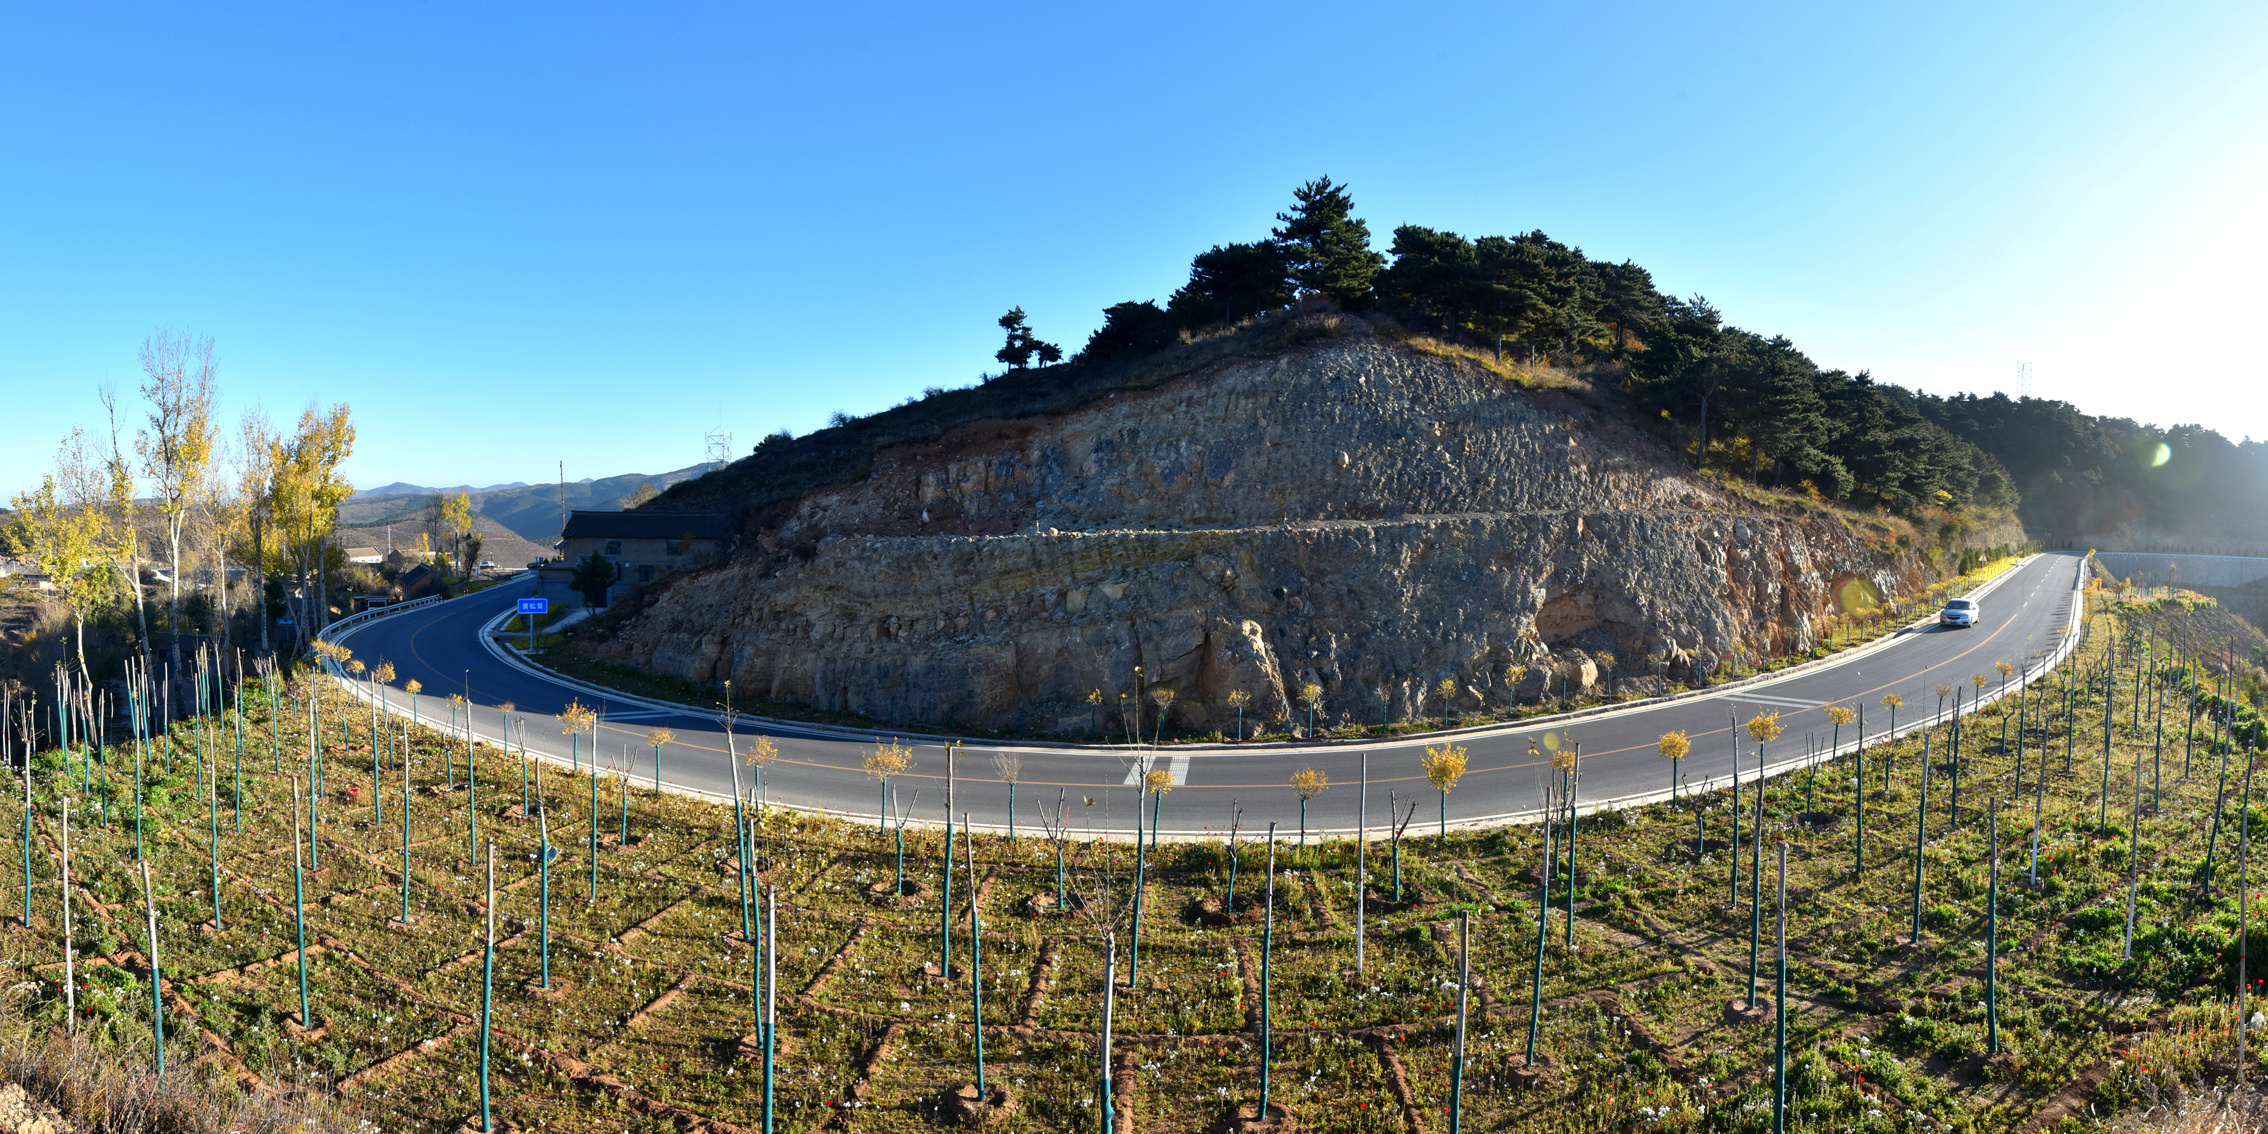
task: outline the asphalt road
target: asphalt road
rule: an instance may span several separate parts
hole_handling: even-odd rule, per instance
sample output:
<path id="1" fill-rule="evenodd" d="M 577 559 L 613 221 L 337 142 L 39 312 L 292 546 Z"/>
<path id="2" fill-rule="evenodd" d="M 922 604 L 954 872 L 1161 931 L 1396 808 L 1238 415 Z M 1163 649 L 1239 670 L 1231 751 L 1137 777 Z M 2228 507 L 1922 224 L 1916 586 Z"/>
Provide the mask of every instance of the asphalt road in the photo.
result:
<path id="1" fill-rule="evenodd" d="M 1865 707 L 1869 737 L 1879 737 L 1889 723 L 1880 699 L 1891 692 L 1904 697 L 1900 730 L 1935 716 L 1939 684 L 1970 690 L 1973 673 L 1999 687 L 1995 662 L 2035 669 L 2058 648 L 2062 628 L 2075 622 L 2079 555 L 2038 555 L 1988 585 L 1976 629 L 1910 628 L 1888 643 L 1772 681 L 1599 715 L 1460 732 L 1455 740 L 1468 748 L 1468 770 L 1447 803 L 1451 824 L 1514 821 L 1535 811 L 1550 749 L 1580 745 L 1583 803 L 1636 802 L 1668 793 L 1671 769 L 1655 748 L 1661 733 L 1684 729 L 1693 744 L 1681 772 L 1690 787 L 1716 786 L 1730 776 L 1738 740 L 1743 778 L 1755 774 L 1755 747 L 1736 726 L 1760 711 L 1779 710 L 1785 733 L 1766 750 L 1766 770 L 1799 768 L 1833 733 L 1826 706 Z M 1366 754 L 1370 786 L 1367 825 L 1383 830 L 1389 790 L 1419 800 L 1417 829 L 1433 822 L 1438 801 L 1419 767 L 1427 737 L 1307 746 L 1174 746 L 1158 752 L 1155 766 L 1171 771 L 1179 785 L 1164 800 L 1161 823 L 1168 836 L 1223 831 L 1240 804 L 1246 829 L 1296 829 L 1300 805 L 1287 780 L 1300 768 L 1325 771 L 1332 785 L 1309 805 L 1309 829 L 1352 832 Z M 492 742 L 504 734 L 503 702 L 516 704 L 511 742 L 559 759 L 590 759 L 589 736 L 571 746 L 553 717 L 572 699 L 601 699 L 501 659 L 479 639 L 481 629 L 533 587 L 515 583 L 351 628 L 339 639 L 368 665 L 390 660 L 398 674 L 388 704 L 407 714 L 412 698 L 399 688 L 413 677 L 423 685 L 415 710 L 425 721 L 451 721 L 450 692 L 468 695 L 474 732 Z M 1023 765 L 1016 796 L 1018 825 L 1035 831 L 1039 805 L 1054 809 L 1059 789 L 1069 793 L 1069 825 L 1079 834 L 1128 830 L 1136 804 L 1139 751 L 1106 748 L 1019 747 Z M 766 773 L 767 795 L 776 803 L 873 819 L 883 805 L 879 789 L 859 767 L 874 743 L 831 730 L 742 720 L 734 741 L 743 753 L 758 732 L 774 737 L 782 752 Z M 655 765 L 645 734 L 660 726 L 677 737 L 661 749 L 661 778 L 670 785 L 724 796 L 734 787 L 723 729 L 709 716 L 619 703 L 607 707 L 596 742 L 612 769 L 627 759 L 636 783 L 651 784 Z M 1008 823 L 1009 787 L 994 769 L 994 745 L 971 743 L 957 760 L 954 810 L 990 827 Z M 917 745 L 913 770 L 893 780 L 903 804 L 919 789 L 918 821 L 942 818 L 944 748 Z M 1842 729 L 1846 748 L 1856 739 L 1856 725 Z"/>

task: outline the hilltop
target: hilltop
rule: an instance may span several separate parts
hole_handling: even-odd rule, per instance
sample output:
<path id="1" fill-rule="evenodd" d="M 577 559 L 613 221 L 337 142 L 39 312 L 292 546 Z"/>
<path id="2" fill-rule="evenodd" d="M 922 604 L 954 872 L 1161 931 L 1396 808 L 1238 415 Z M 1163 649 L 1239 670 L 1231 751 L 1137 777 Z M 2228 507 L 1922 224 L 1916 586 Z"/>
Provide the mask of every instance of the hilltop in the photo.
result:
<path id="1" fill-rule="evenodd" d="M 1350 314 L 1288 312 L 1262 320 L 1234 340 L 1189 346 L 1190 369 L 1168 378 L 1163 367 L 1014 394 L 1059 411 L 956 422 L 944 411 L 859 423 L 829 448 L 809 447 L 813 482 L 828 456 L 856 455 L 859 479 L 806 488 L 789 476 L 753 485 L 744 500 L 742 545 L 732 561 L 637 594 L 601 626 L 590 656 L 661 674 L 888 720 L 1073 733 L 1089 727 L 1089 691 L 1171 693 L 1177 725 L 1226 729 L 1242 693 L 1256 719 L 1282 720 L 1316 687 L 1323 723 L 1407 718 L 1449 701 L 1499 703 L 1560 673 L 1585 688 L 1619 670 L 1688 679 L 1735 650 L 1749 658 L 1805 651 L 1850 595 L 1912 596 L 1973 541 L 2022 542 L 2008 518 L 1949 528 L 1953 544 L 1918 543 L 1912 525 L 1702 476 L 1642 427 L 1602 382 L 1579 374 L 1515 371 Z M 729 499 L 746 473 L 737 467 L 674 489 L 655 504 Z"/>
<path id="2" fill-rule="evenodd" d="M 593 658 L 695 683 L 715 682 L 884 720 L 1064 731 L 1092 718 L 1088 698 L 1150 689 L 1180 697 L 1173 714 L 1191 728 L 1217 727 L 1233 694 L 1281 716 L 1301 689 L 1317 689 L 1336 720 L 1416 713 L 1433 696 L 1484 700 L 1516 673 L 1706 672 L 1720 657 L 1801 653 L 1822 621 L 1858 613 L 1830 591 L 1861 579 L 1860 605 L 1913 595 L 1930 581 L 2036 537 L 2067 546 L 2154 536 L 2161 545 L 2268 535 L 2247 518 L 2268 510 L 2268 446 L 2102 418 L 2039 399 L 1939 398 L 1812 362 L 1790 340 L 1734 327 L 1706 298 L 1664 295 L 1640 265 L 1599 261 L 1540 232 L 1478 237 L 1404 224 L 1381 255 L 1343 185 L 1304 184 L 1267 239 L 1198 253 L 1188 283 L 1166 300 L 1120 302 L 1074 356 L 1039 338 L 1019 307 L 1002 316 L 1004 371 L 968 389 L 940 390 L 797 438 L 781 431 L 723 470 L 676 484 L 644 508 L 726 513 L 740 533 L 729 563 L 675 575 L 635 594 L 597 628 Z"/>
<path id="3" fill-rule="evenodd" d="M 1963 527 L 1981 515 L 2013 511 L 2034 535 L 2062 546 L 2123 546 L 2262 555 L 2268 538 L 2268 442 L 2234 442 L 2201 425 L 2166 427 L 2088 414 L 2064 401 L 2000 395 L 1939 397 L 1815 363 L 1786 337 L 1739 328 L 1705 297 L 1669 295 L 1640 264 L 1597 260 L 1539 231 L 1476 238 L 1414 224 L 1399 225 L 1381 255 L 1346 188 L 1324 178 L 1302 185 L 1265 240 L 1215 246 L 1192 257 L 1189 281 L 1163 301 L 1131 300 L 1106 307 L 1103 324 L 1069 360 L 1030 326 L 1021 307 L 1002 315 L 1004 372 L 966 390 L 931 389 L 893 409 L 859 418 L 839 413 L 829 427 L 799 439 L 778 432 L 723 472 L 665 495 L 650 507 L 730 511 L 760 531 L 798 494 L 863 478 L 881 448 L 929 442 L 969 422 L 1061 413 L 1118 389 L 1149 388 L 1222 358 L 1266 356 L 1309 332 L 1300 312 L 1341 311 L 1408 331 L 1492 367 L 1583 372 L 1644 428 L 1707 471 L 1903 517 L 1926 528 Z"/>

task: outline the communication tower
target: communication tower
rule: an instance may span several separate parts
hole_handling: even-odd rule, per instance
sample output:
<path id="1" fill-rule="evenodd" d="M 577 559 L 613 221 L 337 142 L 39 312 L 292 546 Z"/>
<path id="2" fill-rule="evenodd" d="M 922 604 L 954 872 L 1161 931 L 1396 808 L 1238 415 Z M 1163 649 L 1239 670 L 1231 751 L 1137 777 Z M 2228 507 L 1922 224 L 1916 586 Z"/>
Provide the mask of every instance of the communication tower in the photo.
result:
<path id="1" fill-rule="evenodd" d="M 720 428 L 705 434 L 705 460 L 712 471 L 723 468 L 733 460 L 732 450 L 732 436 L 729 430 Z"/>
<path id="2" fill-rule="evenodd" d="M 2032 366 L 2029 362 L 2019 362 L 2017 369 L 2018 379 L 2018 394 L 2019 400 L 2031 398 L 2032 394 L 2032 379 L 2033 375 Z"/>

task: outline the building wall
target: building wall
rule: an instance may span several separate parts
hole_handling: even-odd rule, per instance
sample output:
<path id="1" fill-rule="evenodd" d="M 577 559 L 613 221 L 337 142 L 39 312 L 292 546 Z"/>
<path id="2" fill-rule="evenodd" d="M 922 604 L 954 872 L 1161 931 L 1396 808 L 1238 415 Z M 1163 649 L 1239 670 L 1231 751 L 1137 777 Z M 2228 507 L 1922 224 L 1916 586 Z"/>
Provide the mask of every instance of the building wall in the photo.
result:
<path id="1" fill-rule="evenodd" d="M 627 538 L 616 540 L 594 537 L 573 537 L 564 541 L 561 548 L 563 557 L 558 575 L 558 588 L 578 604 L 582 596 L 566 589 L 565 582 L 574 565 L 593 554 L 614 562 L 620 573 L 619 579 L 609 591 L 608 602 L 644 583 L 654 581 L 716 551 L 719 542 L 707 539 L 683 541 L 678 555 L 668 555 L 668 540 L 663 538 Z M 542 592 L 550 596 L 552 583 L 547 572 L 542 572 Z"/>
<path id="2" fill-rule="evenodd" d="M 571 568 L 563 565 L 548 565 L 534 570 L 537 581 L 536 595 L 547 598 L 556 606 L 564 605 L 579 606 L 584 598 L 569 587 Z"/>

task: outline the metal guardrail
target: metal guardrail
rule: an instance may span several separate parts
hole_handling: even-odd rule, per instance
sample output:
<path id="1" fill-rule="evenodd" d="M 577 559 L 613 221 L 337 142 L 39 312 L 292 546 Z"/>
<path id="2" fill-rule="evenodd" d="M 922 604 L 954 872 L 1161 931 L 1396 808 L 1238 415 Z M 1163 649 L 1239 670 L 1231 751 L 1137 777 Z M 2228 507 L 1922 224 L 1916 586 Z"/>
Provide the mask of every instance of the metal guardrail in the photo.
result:
<path id="1" fill-rule="evenodd" d="M 1951 716 L 1967 716 L 2036 684 L 2070 657 L 2082 645 L 2088 620 L 2085 605 L 2086 583 L 2093 561 L 2082 555 L 2069 585 L 2074 604 L 2072 618 L 2058 643 L 1999 687 L 1985 689 L 1963 709 L 1946 710 L 1941 706 L 1895 728 L 1824 747 L 1805 757 L 1777 762 L 1766 773 L 1767 777 L 1784 775 L 1825 764 L 1865 746 L 1874 746 L 1940 726 Z M 1653 789 L 1580 806 L 1579 813 L 1592 814 L 1668 801 L 1680 795 L 1712 792 L 1734 783 L 1734 775 L 1711 776 L 1673 789 Z M 1482 827 L 1532 818 L 1535 812 L 1513 812 L 1465 819 L 1467 826 Z M 1987 586 L 2012 576 L 2017 567 L 1983 584 Z M 1741 693 L 1727 689 L 1724 696 L 1737 701 Z"/>
<path id="2" fill-rule="evenodd" d="M 2075 605 L 2060 641 L 2024 667 L 2005 685 L 1984 690 L 1964 709 L 1926 713 L 1900 727 L 1822 748 L 1806 757 L 1775 763 L 1766 773 L 1767 777 L 1778 777 L 1826 763 L 1863 745 L 1873 746 L 1934 727 L 1941 727 L 1950 715 L 1965 716 L 2038 683 L 2076 652 L 2084 639 L 2088 619 L 2085 605 L 2086 581 L 2093 565 L 2089 557 L 2081 556 L 2068 588 Z M 1579 805 L 1579 813 L 1587 815 L 1662 802 L 1676 796 L 1703 794 L 1723 788 L 1732 781 L 1730 776 L 1714 776 L 1673 789 L 1654 789 Z M 1534 821 L 1541 812 L 1530 810 L 1467 817 L 1450 824 L 1463 829 L 1475 829 Z M 444 600 L 431 596 L 379 610 L 363 612 L 326 627 L 323 635 L 361 624 L 393 612 L 421 608 Z M 361 700 L 379 700 L 362 681 L 350 678 L 333 663 L 326 661 L 323 668 L 351 695 Z M 1714 696 L 1740 697 L 1739 687 L 1717 687 L 1693 691 L 1668 700 L 1697 699 Z M 792 805 L 773 804 L 871 822 L 874 816 L 822 808 L 799 808 Z M 688 707 L 624 695 L 625 703 L 643 702 L 654 707 L 688 709 L 695 715 L 707 715 Z M 716 801 L 725 798 L 697 789 L 669 783 L 667 789 Z M 472 732 L 477 742 L 509 747 L 510 740 Z M 1603 713 L 1651 707 L 1642 701 L 1599 710 Z M 1851 652 L 1806 664 L 1826 665 L 1851 660 Z M 1894 636 L 1853 652 L 1869 652 L 1895 644 Z M 1755 684 L 1769 685 L 1798 674 L 1783 671 Z M 523 751 L 539 758 L 561 763 L 558 756 L 523 747 Z M 2014 575 L 2015 567 L 1977 588 L 1991 587 Z M 390 702 L 383 702 L 388 713 L 398 715 L 402 710 Z M 489 643 L 491 626 L 483 625 L 479 637 Z M 540 674 L 560 681 L 562 676 L 542 669 Z M 979 829 L 1001 829 L 996 825 L 978 824 Z M 565 679 L 561 683 L 580 687 L 582 683 Z M 1521 728 L 1540 722 L 1532 720 L 1520 722 Z M 1330 829 L 1330 833 L 1347 833 L 1350 829 Z M 1555 718 L 1548 723 L 1560 723 L 1564 718 Z M 1189 832 L 1167 832 L 1183 836 Z"/>
<path id="3" fill-rule="evenodd" d="M 326 639 L 346 628 L 357 626 L 387 615 L 420 608 L 443 601 L 437 596 L 428 596 L 356 613 L 329 624 L 317 633 L 317 637 Z"/>

